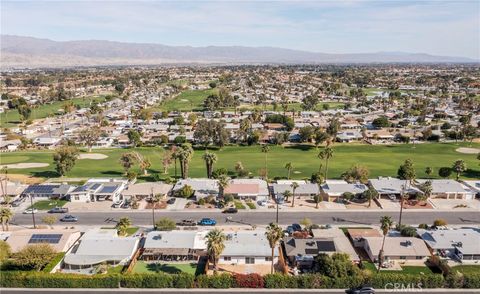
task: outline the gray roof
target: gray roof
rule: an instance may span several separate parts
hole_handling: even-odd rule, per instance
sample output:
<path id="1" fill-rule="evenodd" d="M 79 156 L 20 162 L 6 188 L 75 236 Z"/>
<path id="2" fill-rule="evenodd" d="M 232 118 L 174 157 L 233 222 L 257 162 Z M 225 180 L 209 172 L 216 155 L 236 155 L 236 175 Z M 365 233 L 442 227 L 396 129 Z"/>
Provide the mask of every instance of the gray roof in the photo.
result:
<path id="1" fill-rule="evenodd" d="M 406 184 L 406 192 L 410 194 L 416 193 L 421 191 L 420 190 L 408 184 L 405 180 L 401 180 L 396 178 L 387 177 L 383 178 L 381 177 L 377 179 L 371 179 L 370 182 L 374 189 L 380 194 L 402 194 L 402 186 Z"/>
<path id="2" fill-rule="evenodd" d="M 323 184 L 321 187 L 323 191 L 327 194 L 331 196 L 339 196 L 346 192 L 349 192 L 354 194 L 358 194 L 362 193 L 369 188 L 366 185 L 358 183 L 352 184 L 345 182 L 338 182 L 340 181 L 331 182 L 327 181 L 327 183 Z"/>
<path id="3" fill-rule="evenodd" d="M 440 180 L 430 180 L 432 182 L 432 193 L 466 193 L 465 188 L 458 182 L 454 180 L 442 179 L 438 179 Z M 418 179 L 420 180 L 416 180 L 419 184 L 423 184 L 429 180 L 423 179 Z"/>
<path id="4" fill-rule="evenodd" d="M 205 231 L 200 232 L 198 231 L 185 231 L 175 230 L 173 231 L 153 231 L 147 234 L 144 247 L 145 249 L 154 248 L 156 249 L 161 248 L 175 248 L 198 249 L 206 249 L 205 236 L 208 233 Z"/>
<path id="5" fill-rule="evenodd" d="M 464 254 L 480 254 L 480 231 L 477 229 L 462 229 L 440 230 L 423 230 L 419 229 L 417 231 L 420 236 L 431 248 L 436 249 L 452 250 L 456 247 Z M 461 247 L 458 246 L 460 241 Z"/>
<path id="6" fill-rule="evenodd" d="M 299 194 L 317 194 L 320 192 L 319 188 L 317 184 L 307 183 L 301 183 L 294 193 Z M 272 184 L 274 194 L 282 194 L 287 190 L 293 193 L 293 190 L 290 184 Z"/>
<path id="7" fill-rule="evenodd" d="M 177 182 L 173 188 L 173 192 L 181 189 L 186 185 L 187 185 L 191 186 L 197 196 L 200 195 L 215 195 L 219 193 L 218 183 L 217 180 L 209 179 L 182 179 Z"/>
<path id="8" fill-rule="evenodd" d="M 321 253 L 335 253 L 337 250 L 333 238 L 319 238 L 303 239 L 291 238 L 291 237 L 284 240 L 284 245 L 287 256 L 316 256 Z"/>
<path id="9" fill-rule="evenodd" d="M 265 235 L 265 230 L 257 230 L 253 231 L 242 231 L 234 232 L 236 231 L 227 232 L 229 231 L 224 232 L 228 239 L 225 242 L 225 248 L 221 255 L 222 256 L 253 256 L 251 257 L 260 256 L 271 256 L 271 249 L 268 241 Z M 275 256 L 278 256 L 278 248 L 275 248 L 274 253 Z"/>

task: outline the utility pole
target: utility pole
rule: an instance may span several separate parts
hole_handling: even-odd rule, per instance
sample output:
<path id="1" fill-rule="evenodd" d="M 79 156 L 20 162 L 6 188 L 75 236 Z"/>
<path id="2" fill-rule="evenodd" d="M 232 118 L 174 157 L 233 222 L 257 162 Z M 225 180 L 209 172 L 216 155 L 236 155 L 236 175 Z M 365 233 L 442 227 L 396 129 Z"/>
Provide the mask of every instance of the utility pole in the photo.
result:
<path id="1" fill-rule="evenodd" d="M 156 203 L 154 200 L 153 186 L 151 189 L 151 195 L 152 211 L 152 225 L 155 230 L 155 208 Z"/>
<path id="2" fill-rule="evenodd" d="M 279 209 L 278 196 L 275 197 L 276 205 L 276 223 L 278 226 L 279 218 Z"/>
<path id="3" fill-rule="evenodd" d="M 34 211 L 33 204 L 33 198 L 32 194 L 30 194 L 31 210 L 33 224 L 33 228 L 36 229 L 36 224 Z"/>

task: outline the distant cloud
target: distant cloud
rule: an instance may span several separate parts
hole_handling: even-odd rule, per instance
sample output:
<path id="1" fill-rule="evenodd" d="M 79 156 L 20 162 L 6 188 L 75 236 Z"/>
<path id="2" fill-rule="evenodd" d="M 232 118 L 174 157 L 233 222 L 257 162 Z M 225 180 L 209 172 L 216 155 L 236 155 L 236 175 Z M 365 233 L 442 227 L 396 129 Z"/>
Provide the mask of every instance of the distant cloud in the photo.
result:
<path id="1" fill-rule="evenodd" d="M 2 1 L 1 18 L 1 33 L 50 38 L 56 40 L 101 39 L 132 42 L 149 42 L 173 45 L 188 45 L 197 46 L 220 45 L 271 46 L 333 53 L 392 51 L 422 52 L 443 55 L 463 56 L 480 59 L 480 1 L 262 1 L 34 1 Z"/>

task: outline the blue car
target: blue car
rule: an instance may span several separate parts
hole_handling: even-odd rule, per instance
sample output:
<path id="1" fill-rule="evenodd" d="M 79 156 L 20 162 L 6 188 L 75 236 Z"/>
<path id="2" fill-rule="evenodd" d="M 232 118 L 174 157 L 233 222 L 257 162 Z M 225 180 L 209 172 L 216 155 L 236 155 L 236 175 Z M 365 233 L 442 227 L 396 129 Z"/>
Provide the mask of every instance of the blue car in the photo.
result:
<path id="1" fill-rule="evenodd" d="M 202 218 L 198 223 L 198 225 L 209 226 L 214 226 L 216 225 L 216 221 L 214 219 L 208 218 Z"/>

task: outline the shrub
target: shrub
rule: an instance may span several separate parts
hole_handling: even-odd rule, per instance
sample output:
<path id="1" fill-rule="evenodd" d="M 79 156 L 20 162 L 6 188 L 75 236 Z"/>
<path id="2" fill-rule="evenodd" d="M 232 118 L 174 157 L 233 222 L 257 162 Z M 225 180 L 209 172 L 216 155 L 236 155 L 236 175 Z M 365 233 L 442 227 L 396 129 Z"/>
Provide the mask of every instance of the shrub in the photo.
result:
<path id="1" fill-rule="evenodd" d="M 13 255 L 13 262 L 15 266 L 19 269 L 26 270 L 40 270 L 50 262 L 56 255 L 56 253 L 52 246 L 48 244 L 34 244 L 32 245 L 28 245 Z"/>
<path id="2" fill-rule="evenodd" d="M 64 252 L 60 252 L 46 265 L 42 271 L 48 273 L 50 273 L 57 264 L 62 260 L 65 255 L 65 253 Z"/>
<path id="3" fill-rule="evenodd" d="M 131 274 L 122 276 L 121 286 L 127 288 L 169 288 L 173 287 L 173 280 L 176 275 L 172 275 L 163 273 L 157 273 L 153 274 Z"/>
<path id="4" fill-rule="evenodd" d="M 401 235 L 405 237 L 415 237 L 417 234 L 416 229 L 414 227 L 408 226 L 404 226 L 400 231 Z"/>
<path id="5" fill-rule="evenodd" d="M 209 276 L 205 275 L 201 275 L 197 276 L 197 287 L 200 288 L 232 288 L 234 285 L 234 278 L 229 274 L 223 273 L 225 274 L 216 274 Z"/>
<path id="6" fill-rule="evenodd" d="M 176 276 L 173 280 L 173 287 L 176 288 L 191 288 L 194 286 L 194 282 L 195 278 L 194 275 L 187 273 L 181 273 L 177 275 Z"/>
<path id="7" fill-rule="evenodd" d="M 235 287 L 240 288 L 262 288 L 264 287 L 264 283 L 263 278 L 262 276 L 256 273 L 251 273 L 253 274 L 238 274 L 234 275 L 235 283 Z"/>
<path id="8" fill-rule="evenodd" d="M 470 272 L 472 273 L 464 273 L 464 283 L 463 287 L 465 288 L 476 289 L 480 289 L 480 272 L 474 272 L 476 273 Z"/>
<path id="9" fill-rule="evenodd" d="M 401 284 L 402 287 L 409 288 L 440 288 L 444 287 L 445 282 L 443 276 L 439 274 L 428 274 L 420 275 L 400 273 L 384 273 L 380 274 L 373 275 L 368 283 L 372 286 L 376 288 L 382 288 L 384 289 L 390 285 L 397 283 Z"/>
<path id="10" fill-rule="evenodd" d="M 170 231 L 176 229 L 176 224 L 174 220 L 167 217 L 162 217 L 164 218 L 160 218 L 157 222 L 156 220 L 155 226 L 156 230 L 161 231 Z"/>
<path id="11" fill-rule="evenodd" d="M 437 226 L 435 227 L 442 226 L 446 226 L 447 224 L 446 220 L 442 219 L 436 219 L 433 224 L 433 226 Z"/>
<path id="12" fill-rule="evenodd" d="M 427 229 L 430 227 L 426 224 L 419 224 L 418 228 L 423 229 Z"/>
<path id="13" fill-rule="evenodd" d="M 265 288 L 298 288 L 298 280 L 296 276 L 291 276 L 279 274 L 268 274 L 264 276 L 264 282 Z"/>
<path id="14" fill-rule="evenodd" d="M 254 203 L 252 202 L 246 202 L 246 205 L 251 209 L 256 209 L 256 207 Z"/>
<path id="15" fill-rule="evenodd" d="M 53 274 L 41 272 L 25 272 L 5 271 L 0 276 L 0 287 L 17 288 L 118 288 L 121 276 L 116 274 L 110 275 L 96 275 L 88 276 L 84 275 L 68 274 L 55 273 Z"/>

